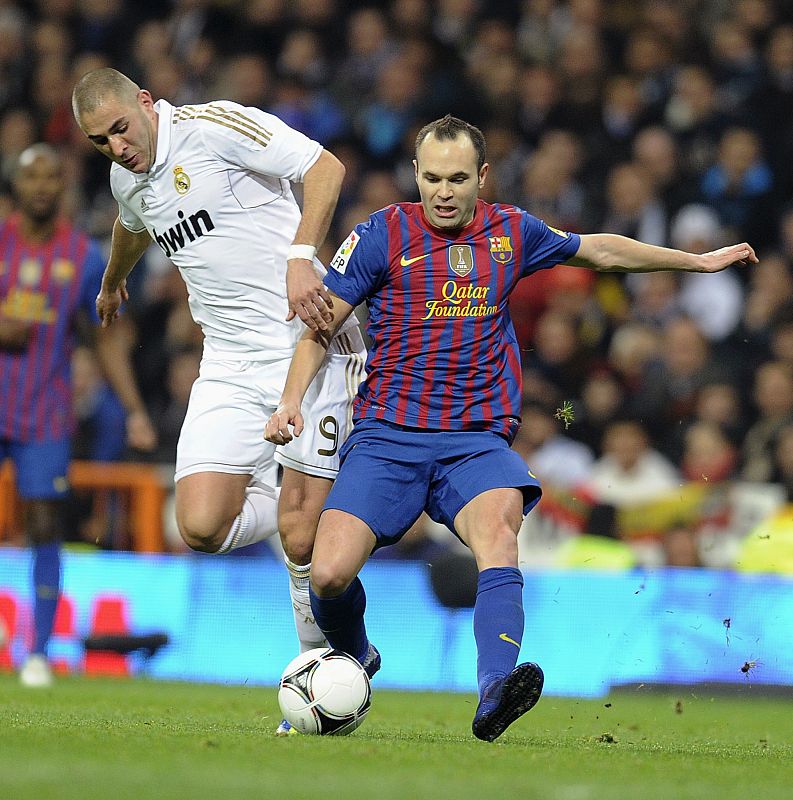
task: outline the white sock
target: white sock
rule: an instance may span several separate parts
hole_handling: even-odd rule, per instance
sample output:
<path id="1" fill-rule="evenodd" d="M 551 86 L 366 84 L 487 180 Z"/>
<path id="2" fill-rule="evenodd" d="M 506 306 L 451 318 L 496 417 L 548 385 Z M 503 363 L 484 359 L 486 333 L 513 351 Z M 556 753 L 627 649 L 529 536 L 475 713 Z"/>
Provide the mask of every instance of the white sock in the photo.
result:
<path id="1" fill-rule="evenodd" d="M 247 487 L 241 512 L 235 519 L 225 540 L 216 553 L 223 554 L 235 549 L 249 545 L 268 538 L 278 531 L 278 490 L 257 485 Z"/>
<path id="2" fill-rule="evenodd" d="M 285 561 L 289 574 L 290 581 L 289 586 L 297 635 L 299 640 L 300 654 L 315 648 L 326 648 L 328 644 L 323 633 L 316 624 L 311 607 L 309 594 L 310 574 L 311 564 L 301 566 L 295 564 L 285 557 Z"/>

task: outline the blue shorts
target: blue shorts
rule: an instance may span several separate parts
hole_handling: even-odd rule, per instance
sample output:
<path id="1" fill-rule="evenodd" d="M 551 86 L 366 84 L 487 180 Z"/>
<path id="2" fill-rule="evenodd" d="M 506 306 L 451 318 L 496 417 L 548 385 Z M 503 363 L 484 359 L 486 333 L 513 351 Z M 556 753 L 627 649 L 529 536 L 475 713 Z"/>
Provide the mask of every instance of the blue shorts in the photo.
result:
<path id="1" fill-rule="evenodd" d="M 376 548 L 397 542 L 425 510 L 433 520 L 446 525 L 455 535 L 454 520 L 460 510 L 479 494 L 495 488 L 517 488 L 523 492 L 525 514 L 540 500 L 541 488 L 523 460 L 500 435 L 489 431 L 418 431 L 378 420 L 365 420 L 356 424 L 340 452 L 340 471 L 323 508 L 341 510 L 360 518 L 369 526 L 377 538 Z"/>
<path id="2" fill-rule="evenodd" d="M 17 493 L 24 499 L 31 500 L 37 499 L 52 500 L 64 497 L 68 491 L 67 473 L 71 454 L 71 444 L 69 436 L 58 440 L 43 442 L 19 442 L 0 439 L 0 463 L 7 457 L 13 461 L 16 474 Z"/>

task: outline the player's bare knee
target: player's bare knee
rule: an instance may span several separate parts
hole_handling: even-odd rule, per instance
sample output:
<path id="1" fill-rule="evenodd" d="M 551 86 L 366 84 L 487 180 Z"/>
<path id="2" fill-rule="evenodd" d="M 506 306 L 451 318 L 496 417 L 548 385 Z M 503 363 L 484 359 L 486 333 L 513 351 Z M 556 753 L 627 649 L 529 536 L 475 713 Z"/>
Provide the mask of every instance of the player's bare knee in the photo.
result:
<path id="1" fill-rule="evenodd" d="M 203 523 L 198 520 L 177 517 L 178 528 L 181 536 L 186 545 L 194 551 L 206 553 L 216 553 L 222 545 L 228 532 L 229 525 L 219 528 Z"/>
<path id="2" fill-rule="evenodd" d="M 314 537 L 287 532 L 281 529 L 281 543 L 286 557 L 294 564 L 302 566 L 311 563 Z"/>
<path id="3" fill-rule="evenodd" d="M 347 575 L 335 569 L 332 565 L 312 564 L 311 577 L 312 588 L 319 597 L 335 597 L 343 593 L 347 588 L 351 582 Z"/>

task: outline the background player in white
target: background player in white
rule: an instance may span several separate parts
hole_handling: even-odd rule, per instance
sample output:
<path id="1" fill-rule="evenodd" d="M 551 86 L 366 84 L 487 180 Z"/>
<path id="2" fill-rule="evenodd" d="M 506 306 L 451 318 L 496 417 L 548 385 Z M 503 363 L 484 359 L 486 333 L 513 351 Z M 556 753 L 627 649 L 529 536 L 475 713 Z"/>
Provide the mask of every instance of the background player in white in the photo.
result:
<path id="1" fill-rule="evenodd" d="M 327 233 L 344 175 L 344 166 L 328 151 L 270 114 L 227 101 L 175 108 L 163 99 L 155 103 L 150 93 L 116 70 L 105 68 L 86 73 L 74 88 L 72 102 L 78 124 L 97 149 L 113 161 L 109 183 L 120 208 L 97 306 L 103 327 L 111 324 L 127 296 L 124 280 L 153 239 L 177 266 L 188 286 L 191 312 L 205 334 L 202 363 L 178 443 L 176 470 L 176 518 L 182 538 L 192 549 L 220 553 L 256 542 L 280 530 L 290 574 L 290 587 L 301 650 L 324 645 L 324 638 L 313 622 L 308 595 L 310 557 L 319 514 L 338 467 L 337 450 L 351 423 L 351 402 L 363 373 L 364 350 L 357 324 L 348 327 L 312 390 L 312 440 L 299 448 L 275 447 L 262 439 L 263 424 L 278 402 L 294 346 L 306 326 L 326 330 L 331 302 L 313 255 Z M 290 182 L 303 183 L 303 215 L 292 194 Z M 284 468 L 278 512 L 275 458 Z"/>

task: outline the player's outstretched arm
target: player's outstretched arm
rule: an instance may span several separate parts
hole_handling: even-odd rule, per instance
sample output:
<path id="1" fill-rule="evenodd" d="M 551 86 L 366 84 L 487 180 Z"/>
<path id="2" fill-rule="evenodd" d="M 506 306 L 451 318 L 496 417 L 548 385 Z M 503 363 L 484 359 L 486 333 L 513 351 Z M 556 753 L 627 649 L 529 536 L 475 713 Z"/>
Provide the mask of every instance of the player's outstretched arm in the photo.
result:
<path id="1" fill-rule="evenodd" d="M 305 174 L 303 184 L 303 202 L 302 215 L 287 262 L 287 296 L 289 304 L 288 321 L 298 316 L 310 329 L 328 331 L 331 318 L 332 300 L 313 264 L 312 257 L 325 238 L 335 209 L 345 172 L 343 164 L 327 150 L 323 150 L 318 159 Z"/>
<path id="2" fill-rule="evenodd" d="M 580 236 L 581 242 L 575 257 L 567 262 L 571 265 L 589 268 L 602 272 L 646 272 L 667 270 L 708 273 L 718 272 L 734 264 L 744 265 L 758 262 L 753 248 L 745 242 L 702 254 L 694 254 L 674 249 L 649 245 L 617 234 L 591 234 Z"/>
<path id="3" fill-rule="evenodd" d="M 297 344 L 290 366 L 281 399 L 277 408 L 265 424 L 264 438 L 276 444 L 285 444 L 301 434 L 303 429 L 303 418 L 301 412 L 301 405 L 306 392 L 317 373 L 324 359 L 332 338 L 353 311 L 354 307 L 331 292 L 333 303 L 332 317 L 327 332 L 307 329 Z"/>
<path id="4" fill-rule="evenodd" d="M 102 283 L 96 301 L 97 313 L 102 327 L 106 328 L 116 319 L 122 302 L 127 300 L 126 278 L 151 243 L 151 239 L 147 231 L 136 233 L 130 231 L 121 224 L 120 220 L 116 219 L 113 229 L 110 257 L 102 278 Z"/>

